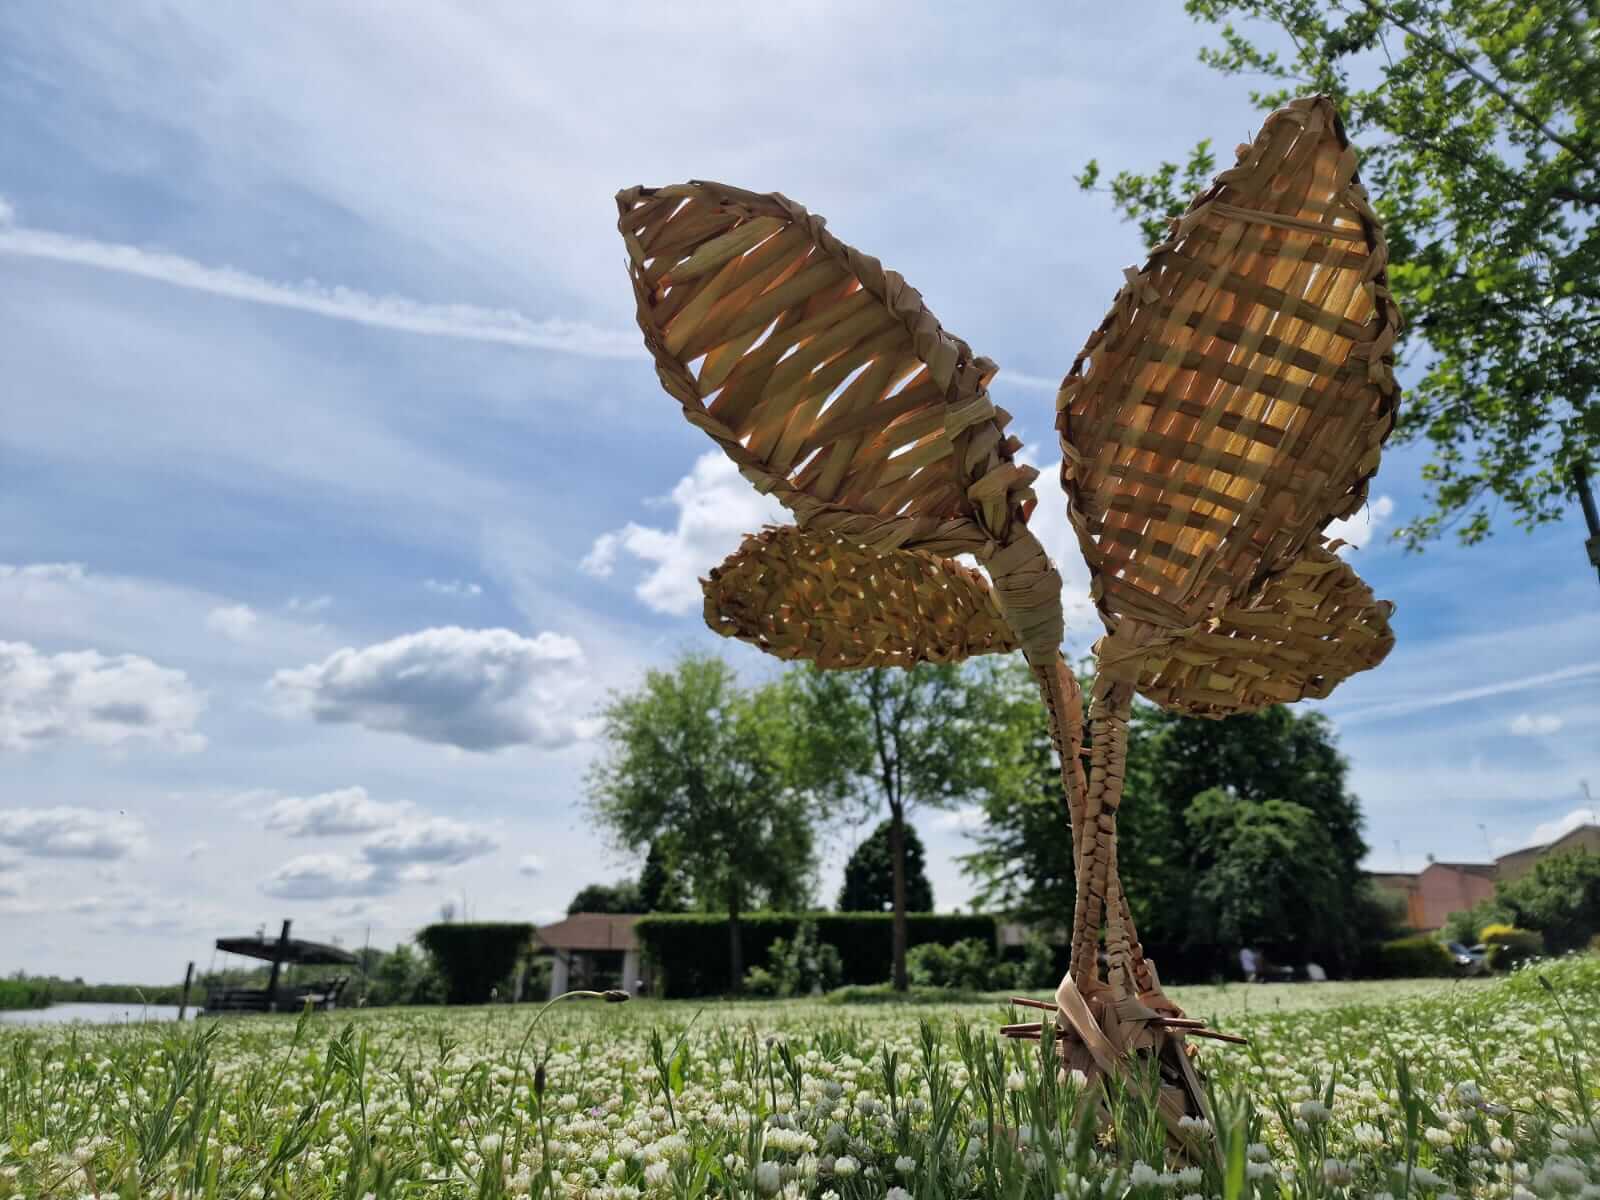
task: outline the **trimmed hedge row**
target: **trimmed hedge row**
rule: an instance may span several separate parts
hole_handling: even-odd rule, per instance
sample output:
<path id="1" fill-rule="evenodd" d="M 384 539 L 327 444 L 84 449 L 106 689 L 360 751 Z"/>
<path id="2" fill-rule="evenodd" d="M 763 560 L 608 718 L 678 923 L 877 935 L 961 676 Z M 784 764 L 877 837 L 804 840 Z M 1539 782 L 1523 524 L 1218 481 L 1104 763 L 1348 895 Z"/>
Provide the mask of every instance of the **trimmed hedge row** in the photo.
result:
<path id="1" fill-rule="evenodd" d="M 761 912 L 740 918 L 744 968 L 766 965 L 770 945 L 778 938 L 792 939 L 802 921 L 813 921 L 820 941 L 839 950 L 845 985 L 879 984 L 890 976 L 892 961 L 892 913 L 771 913 Z M 675 998 L 726 993 L 730 972 L 727 917 L 710 914 L 657 915 L 643 917 L 634 928 L 662 995 Z M 927 943 L 950 945 L 968 938 L 986 939 L 993 946 L 997 936 L 996 919 L 990 915 L 908 913 L 908 948 Z"/>
<path id="2" fill-rule="evenodd" d="M 1377 949 L 1377 974 L 1386 978 L 1421 978 L 1453 976 L 1456 972 L 1454 958 L 1441 942 L 1428 933 L 1386 941 Z"/>
<path id="3" fill-rule="evenodd" d="M 535 927 L 527 923 L 485 923 L 446 923 L 429 925 L 417 933 L 416 939 L 432 956 L 447 984 L 447 1004 L 476 1004 L 489 1002 L 493 988 L 507 981 L 520 957 L 531 945 Z"/>

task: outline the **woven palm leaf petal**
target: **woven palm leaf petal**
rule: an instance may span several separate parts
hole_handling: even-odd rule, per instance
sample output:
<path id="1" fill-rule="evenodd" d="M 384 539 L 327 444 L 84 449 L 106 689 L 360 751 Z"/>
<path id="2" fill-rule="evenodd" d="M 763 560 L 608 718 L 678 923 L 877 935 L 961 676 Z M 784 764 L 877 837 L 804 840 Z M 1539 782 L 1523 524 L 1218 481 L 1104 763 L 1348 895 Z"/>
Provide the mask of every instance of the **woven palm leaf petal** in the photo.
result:
<path id="1" fill-rule="evenodd" d="M 1010 416 L 991 402 L 986 388 L 996 365 L 947 332 L 903 278 L 828 233 L 823 220 L 780 194 L 758 194 L 714 182 L 658 188 L 633 187 L 618 194 L 619 226 L 627 248 L 639 323 L 663 386 L 681 405 L 687 419 L 712 437 L 759 490 L 775 495 L 807 530 L 842 536 L 875 551 L 917 547 L 947 557 L 972 552 L 988 565 L 1027 645 L 1054 650 L 1060 640 L 1059 578 L 1024 525 L 1035 503 L 1031 485 L 1038 472 L 1013 461 L 1019 443 L 1003 431 Z"/>
<path id="2" fill-rule="evenodd" d="M 1268 116 L 1258 135 L 1171 226 L 1170 236 L 1134 271 L 1073 366 L 1057 397 L 1069 513 L 1091 568 L 1094 598 L 1110 631 L 1132 617 L 1136 627 L 1184 630 L 1258 588 L 1263 578 L 1286 569 L 1327 522 L 1358 508 L 1394 420 L 1398 391 L 1393 374 L 1393 343 L 1401 320 L 1386 283 L 1386 242 L 1356 172 L 1356 153 L 1327 97 L 1297 99 Z"/>
<path id="3" fill-rule="evenodd" d="M 1394 605 L 1378 599 L 1349 565 L 1321 545 L 1309 547 L 1288 570 L 1270 579 L 1254 602 L 1230 606 L 1204 628 L 1148 654 L 1141 664 L 1137 690 L 1161 706 L 1184 715 L 1218 718 L 1308 698 L 1324 698 L 1347 677 L 1380 664 L 1395 644 L 1389 621 Z"/>
<path id="4" fill-rule="evenodd" d="M 921 662 L 954 663 L 976 654 L 1008 652 L 1019 646 L 983 574 L 949 560 L 916 550 L 871 551 L 838 536 L 785 527 L 770 527 L 746 537 L 739 549 L 702 581 L 707 625 L 717 633 L 742 640 L 782 659 L 812 661 L 822 668 L 912 667 Z"/>

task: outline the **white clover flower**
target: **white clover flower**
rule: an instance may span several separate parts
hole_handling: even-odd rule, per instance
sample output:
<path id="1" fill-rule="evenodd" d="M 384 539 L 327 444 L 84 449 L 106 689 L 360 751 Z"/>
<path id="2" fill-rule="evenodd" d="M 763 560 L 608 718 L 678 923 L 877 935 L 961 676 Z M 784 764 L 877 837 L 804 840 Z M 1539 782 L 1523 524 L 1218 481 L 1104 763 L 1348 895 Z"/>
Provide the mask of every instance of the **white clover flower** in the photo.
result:
<path id="1" fill-rule="evenodd" d="M 1328 1158 L 1322 1162 L 1322 1173 L 1324 1181 L 1330 1186 L 1343 1187 L 1350 1185 L 1354 1179 L 1354 1168 L 1350 1163 L 1336 1158 Z"/>
<path id="2" fill-rule="evenodd" d="M 1424 1131 L 1424 1137 L 1428 1143 L 1436 1148 L 1442 1148 L 1449 1145 L 1453 1142 L 1453 1137 L 1447 1129 L 1436 1127 L 1430 1127 Z"/>
<path id="3" fill-rule="evenodd" d="M 911 1194 L 906 1189 L 896 1186 L 888 1189 L 885 1196 L 885 1200 L 912 1200 Z"/>
<path id="4" fill-rule="evenodd" d="M 1191 1165 L 1180 1169 L 1176 1174 L 1176 1181 L 1181 1185 L 1187 1187 L 1195 1187 L 1203 1183 L 1204 1173 L 1200 1167 Z"/>
<path id="5" fill-rule="evenodd" d="M 644 1171 L 645 1180 L 651 1187 L 658 1187 L 665 1183 L 669 1175 L 670 1167 L 665 1161 L 657 1160 L 648 1164 Z"/>
<path id="6" fill-rule="evenodd" d="M 1252 1143 L 1247 1146 L 1247 1160 L 1258 1162 L 1264 1162 L 1270 1159 L 1270 1149 L 1263 1143 Z"/>
<path id="7" fill-rule="evenodd" d="M 848 1155 L 843 1155 L 835 1159 L 832 1172 L 841 1179 L 853 1176 L 858 1171 L 858 1163 L 854 1158 Z"/>
<path id="8" fill-rule="evenodd" d="M 1007 1092 L 1016 1093 L 1022 1092 L 1026 1087 L 1027 1082 L 1024 1074 L 1019 1071 L 1013 1071 L 1007 1075 L 1005 1083 Z"/>
<path id="9" fill-rule="evenodd" d="M 1577 1160 L 1552 1157 L 1533 1178 L 1533 1188 L 1536 1193 L 1547 1195 L 1551 1193 L 1576 1193 L 1588 1183 L 1586 1173 Z"/>
<path id="10" fill-rule="evenodd" d="M 1299 1118 L 1309 1124 L 1317 1124 L 1326 1122 L 1331 1119 L 1332 1113 L 1320 1100 L 1304 1100 L 1298 1107 Z"/>
<path id="11" fill-rule="evenodd" d="M 894 1167 L 896 1172 L 902 1175 L 910 1175 L 916 1170 L 916 1160 L 908 1156 L 902 1155 L 895 1158 Z"/>
<path id="12" fill-rule="evenodd" d="M 1131 1172 L 1131 1179 L 1134 1186 L 1150 1186 L 1158 1184 L 1160 1179 L 1160 1173 L 1140 1159 L 1133 1164 Z"/>
<path id="13" fill-rule="evenodd" d="M 772 1195 L 778 1192 L 782 1183 L 781 1172 L 778 1164 L 770 1161 L 763 1161 L 756 1166 L 755 1179 L 758 1191 L 765 1195 Z"/>
<path id="14" fill-rule="evenodd" d="M 1179 1127 L 1182 1131 L 1198 1135 L 1207 1135 L 1211 1133 L 1212 1129 L 1211 1123 L 1206 1118 L 1189 1115 L 1184 1115 L 1179 1120 Z"/>

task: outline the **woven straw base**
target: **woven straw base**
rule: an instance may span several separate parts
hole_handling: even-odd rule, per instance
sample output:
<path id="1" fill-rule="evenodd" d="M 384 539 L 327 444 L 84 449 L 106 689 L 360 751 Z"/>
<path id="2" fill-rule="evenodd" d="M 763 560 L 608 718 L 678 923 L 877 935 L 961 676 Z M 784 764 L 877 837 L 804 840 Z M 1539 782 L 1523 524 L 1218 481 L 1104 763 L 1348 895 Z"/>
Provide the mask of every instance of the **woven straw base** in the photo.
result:
<path id="1" fill-rule="evenodd" d="M 1055 1046 L 1064 1070 L 1081 1072 L 1087 1081 L 1086 1102 L 1098 1105 L 1101 1124 L 1111 1121 L 1103 1085 L 1112 1077 L 1134 1094 L 1142 1094 L 1158 1077 L 1156 1103 L 1167 1130 L 1169 1149 L 1192 1160 L 1216 1153 L 1208 1129 L 1211 1120 L 1202 1079 L 1194 1063 L 1195 1049 L 1186 1038 L 1199 1035 L 1242 1045 L 1244 1039 L 1206 1029 L 1201 1021 L 1188 1019 L 1160 990 L 1158 981 L 1151 991 L 1139 996 L 1117 994 L 1126 990 L 1097 981 L 1084 990 L 1068 975 L 1058 987 L 1054 1004 L 1014 997 L 1013 1004 L 1053 1011 Z M 1042 1036 L 1042 1022 L 1003 1026 L 1002 1033 L 1008 1037 L 1036 1040 Z M 1185 1117 L 1205 1120 L 1207 1125 L 1184 1124 Z M 1153 1058 L 1158 1067 L 1154 1076 L 1149 1066 Z"/>

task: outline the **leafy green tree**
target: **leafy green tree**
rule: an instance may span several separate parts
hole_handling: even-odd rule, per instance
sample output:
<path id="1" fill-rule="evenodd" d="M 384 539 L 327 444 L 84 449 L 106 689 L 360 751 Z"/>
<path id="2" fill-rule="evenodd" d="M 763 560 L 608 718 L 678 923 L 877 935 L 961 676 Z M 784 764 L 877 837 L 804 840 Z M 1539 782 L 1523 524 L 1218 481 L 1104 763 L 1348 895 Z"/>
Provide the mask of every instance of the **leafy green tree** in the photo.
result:
<path id="1" fill-rule="evenodd" d="M 1186 0 L 1192 18 L 1218 26 L 1221 45 L 1200 51 L 1202 61 L 1226 74 L 1265 78 L 1267 87 L 1251 94 L 1261 108 L 1273 108 L 1297 92 L 1333 95 L 1362 156 L 1361 173 L 1387 230 L 1392 288 L 1407 320 L 1400 353 L 1419 373 L 1399 410 L 1395 440 L 1431 442 L 1432 458 L 1423 471 L 1433 508 L 1396 533 L 1414 550 L 1454 525 L 1464 544 L 1486 537 L 1498 503 L 1525 529 L 1559 518 L 1574 502 L 1574 469 L 1593 464 L 1600 440 L 1600 12 L 1590 0 L 1219 0 Z M 1115 204 L 1155 244 L 1216 166 L 1208 144 L 1201 142 L 1181 169 L 1169 161 L 1147 174 L 1123 170 L 1108 185 Z M 1086 189 L 1098 186 L 1100 167 L 1092 160 L 1078 180 Z M 1245 31 L 1246 22 L 1265 29 L 1261 42 Z"/>
<path id="2" fill-rule="evenodd" d="M 975 663 L 984 710 L 986 784 L 980 798 L 986 820 L 968 834 L 978 848 L 960 858 L 962 869 L 975 883 L 974 904 L 983 909 L 1003 911 L 1034 926 L 1068 929 L 1076 896 L 1070 821 L 1045 711 L 1027 664 L 1016 657 Z"/>
<path id="3" fill-rule="evenodd" d="M 638 889 L 641 911 L 653 913 L 670 913 L 683 911 L 684 903 L 671 855 L 662 838 L 652 840 L 639 880 Z"/>
<path id="4" fill-rule="evenodd" d="M 923 664 L 913 669 L 877 668 L 845 672 L 802 667 L 788 674 L 788 695 L 797 728 L 805 730 L 797 762 L 813 796 L 858 812 L 888 811 L 893 869 L 892 980 L 896 989 L 906 990 L 907 904 L 905 833 L 907 813 L 918 807 L 951 808 L 976 796 L 983 776 L 981 757 L 984 751 L 980 705 L 970 678 L 956 665 Z"/>
<path id="5" fill-rule="evenodd" d="M 1119 862 L 1131 881 L 1129 904 L 1146 946 L 1173 947 L 1208 944 L 1215 930 L 1193 922 L 1192 893 L 1218 859 L 1193 841 L 1188 812 L 1198 796 L 1219 788 L 1244 805 L 1282 799 L 1310 811 L 1327 838 L 1329 868 L 1339 882 L 1337 913 L 1342 929 L 1364 936 L 1386 925 L 1366 894 L 1359 864 L 1366 851 L 1358 800 L 1346 790 L 1348 765 L 1337 750 L 1330 724 L 1319 714 L 1277 707 L 1220 721 L 1183 718 L 1140 702 L 1131 715 L 1123 802 L 1119 811 Z M 963 858 L 963 867 L 974 880 L 979 904 L 996 906 L 1036 925 L 1061 928 L 1069 922 L 1074 902 L 1071 841 L 1056 757 L 1050 743 L 1045 714 L 1023 663 L 1001 662 L 982 669 L 986 730 L 984 824 L 971 834 L 978 848 Z M 1352 938 L 1342 936 L 1331 949 L 1344 955 Z"/>
<path id="6" fill-rule="evenodd" d="M 1547 949 L 1555 955 L 1586 946 L 1600 930 L 1600 855 L 1580 850 L 1545 857 L 1525 876 L 1496 888 L 1494 904 L 1511 915 L 1515 925 L 1543 933 Z"/>
<path id="7" fill-rule="evenodd" d="M 740 686 L 732 669 L 717 656 L 689 653 L 670 670 L 651 670 L 637 691 L 613 695 L 603 714 L 603 753 L 591 770 L 587 788 L 593 813 L 623 848 L 633 850 L 663 837 L 678 849 L 678 867 L 698 902 L 725 910 L 729 915 L 730 990 L 738 992 L 744 976 L 740 915 L 753 907 L 803 904 L 813 869 L 813 813 L 806 796 L 797 788 L 788 749 L 795 741 L 784 696 L 776 685 L 751 691 Z"/>
<path id="8" fill-rule="evenodd" d="M 839 911 L 884 911 L 892 909 L 894 893 L 893 879 L 892 822 L 885 820 L 858 846 L 847 862 L 837 904 Z M 914 827 L 908 824 L 904 831 L 906 906 L 908 912 L 930 912 L 934 908 L 932 886 L 926 875 L 924 847 Z"/>
<path id="9" fill-rule="evenodd" d="M 1194 942 L 1216 946 L 1255 944 L 1296 945 L 1320 953 L 1326 948 L 1343 958 L 1354 946 L 1346 946 L 1345 916 L 1351 908 L 1328 828 L 1309 807 L 1279 799 L 1245 800 L 1215 787 L 1196 796 L 1184 815 L 1192 845 L 1207 862 L 1191 893 L 1189 933 Z"/>
<path id="10" fill-rule="evenodd" d="M 569 915 L 577 913 L 630 914 L 652 911 L 645 906 L 639 883 L 625 879 L 612 884 L 588 884 L 580 890 L 569 904 L 567 911 Z"/>

